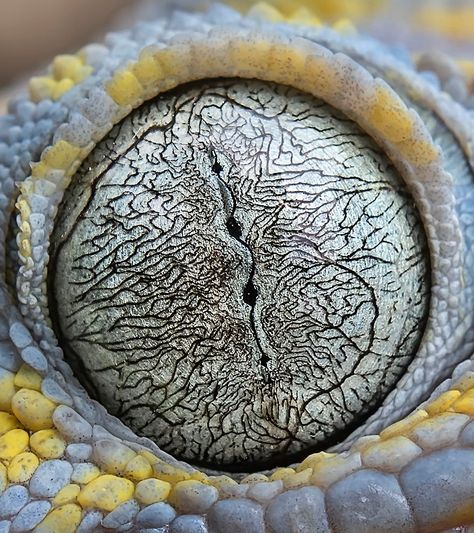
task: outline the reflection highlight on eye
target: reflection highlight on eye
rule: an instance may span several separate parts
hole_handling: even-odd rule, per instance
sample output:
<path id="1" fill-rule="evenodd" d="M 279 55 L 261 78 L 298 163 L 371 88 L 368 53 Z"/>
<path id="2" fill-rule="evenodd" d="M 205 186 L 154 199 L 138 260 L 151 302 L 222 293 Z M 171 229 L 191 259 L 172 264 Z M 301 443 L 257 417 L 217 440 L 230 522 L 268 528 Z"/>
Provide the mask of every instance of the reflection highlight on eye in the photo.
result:
<path id="1" fill-rule="evenodd" d="M 248 469 L 289 463 L 302 455 L 339 441 L 370 414 L 396 383 L 417 351 L 424 329 L 429 303 L 429 259 L 423 227 L 405 184 L 383 152 L 354 122 L 319 100 L 287 87 L 256 82 L 218 81 L 182 88 L 138 109 L 101 142 L 82 166 L 67 193 L 52 235 L 50 295 L 55 304 L 56 328 L 69 361 L 94 397 L 139 434 L 150 437 L 165 450 L 191 462 L 219 468 Z"/>

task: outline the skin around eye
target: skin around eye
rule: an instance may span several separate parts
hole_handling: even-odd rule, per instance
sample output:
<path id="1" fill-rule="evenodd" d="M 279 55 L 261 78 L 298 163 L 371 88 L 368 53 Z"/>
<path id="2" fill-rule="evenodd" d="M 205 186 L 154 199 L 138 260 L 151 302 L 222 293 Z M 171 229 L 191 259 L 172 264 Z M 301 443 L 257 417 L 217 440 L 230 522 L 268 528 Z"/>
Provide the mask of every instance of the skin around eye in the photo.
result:
<path id="1" fill-rule="evenodd" d="M 262 83 L 220 80 L 182 88 L 138 109 L 101 142 L 80 169 L 64 199 L 52 238 L 50 291 L 57 332 L 70 362 L 94 397 L 139 434 L 151 438 L 165 450 L 191 462 L 218 468 L 246 469 L 292 463 L 299 456 L 338 442 L 378 407 L 414 357 L 422 337 L 429 306 L 429 256 L 423 227 L 405 184 L 379 147 L 352 121 L 323 102 L 290 88 Z"/>
<path id="2" fill-rule="evenodd" d="M 20 98 L 0 120 L 0 211 L 6 268 L 11 275 L 0 283 L 0 526 L 9 530 L 64 531 L 113 529 L 260 533 L 316 530 L 329 533 L 445 531 L 474 524 L 474 460 L 474 363 L 472 359 L 472 279 L 468 272 L 471 259 L 468 253 L 471 213 L 473 120 L 467 107 L 460 104 L 390 50 L 363 37 L 345 38 L 329 29 L 295 25 L 293 20 L 276 25 L 240 15 L 218 4 L 205 14 L 181 13 L 107 37 L 104 45 L 90 45 L 75 55 L 59 56 L 45 75 L 30 81 L 30 98 Z M 282 86 L 291 86 L 321 99 L 344 113 L 331 117 L 356 122 L 380 151 L 361 141 L 361 149 L 367 150 L 385 172 L 392 162 L 415 203 L 426 238 L 430 255 L 431 287 L 425 333 L 408 368 L 374 414 L 360 428 L 364 437 L 345 441 L 343 453 L 314 453 L 293 466 L 247 475 L 222 476 L 176 461 L 149 439 L 137 435 L 88 396 L 64 360 L 62 347 L 51 328 L 47 284 L 52 265 L 49 261 L 50 239 L 61 199 L 96 144 L 108 137 L 108 152 L 126 164 L 149 164 L 128 156 L 128 147 L 144 141 L 145 131 L 130 129 L 131 122 L 121 121 L 154 97 L 198 80 L 226 79 L 238 77 L 275 83 L 280 96 Z M 183 196 L 188 205 L 206 194 L 210 201 L 196 215 L 202 217 L 219 201 L 222 223 L 210 237 L 225 240 L 218 253 L 248 258 L 251 243 L 244 222 L 252 216 L 251 210 L 233 217 L 228 216 L 235 166 L 232 157 L 218 146 L 194 145 L 194 152 L 203 149 L 202 158 L 195 162 L 195 179 L 206 181 L 193 197 Z M 235 291 L 248 308 L 262 296 L 254 274 L 252 290 L 247 267 Z M 83 176 L 112 161 L 95 151 Z M 69 227 L 63 215 L 63 231 L 56 243 L 74 234 L 74 218 L 86 211 L 79 205 Z M 122 149 L 109 132 L 120 122 L 124 133 Z M 434 123 L 411 107 L 413 101 L 433 114 Z M 96 195 L 85 187 L 85 207 L 92 207 Z M 203 237 L 202 224 L 193 241 Z M 180 125 L 187 131 L 191 122 L 183 120 Z M 231 154 L 244 145 L 233 143 Z M 168 166 L 178 161 L 167 156 Z"/>

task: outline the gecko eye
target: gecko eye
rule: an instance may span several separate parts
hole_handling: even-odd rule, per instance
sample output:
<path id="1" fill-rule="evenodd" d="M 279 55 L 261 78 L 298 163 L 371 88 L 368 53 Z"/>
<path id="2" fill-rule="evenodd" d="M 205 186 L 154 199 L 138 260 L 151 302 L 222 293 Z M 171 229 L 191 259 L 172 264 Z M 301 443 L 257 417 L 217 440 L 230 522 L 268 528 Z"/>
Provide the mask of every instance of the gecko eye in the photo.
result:
<path id="1" fill-rule="evenodd" d="M 420 347 L 429 311 L 431 287 L 431 267 L 425 230 L 411 193 L 383 149 L 350 118 L 324 102 L 290 87 L 263 82 L 219 79 L 182 86 L 139 107 L 109 133 L 81 165 L 61 204 L 51 241 L 48 287 L 52 320 L 66 357 L 91 395 L 138 434 L 152 439 L 163 449 L 193 463 L 226 470 L 261 468 L 287 463 L 341 441 L 373 413 L 404 374 Z"/>
<path id="2" fill-rule="evenodd" d="M 281 22 L 281 14 L 262 4 L 246 17 L 217 4 L 204 13 L 174 13 L 105 38 L 103 45 L 92 44 L 73 55 L 57 56 L 46 73 L 29 81 L 29 98 L 19 98 L 0 119 L 0 200 L 3 237 L 0 342 L 3 486 L 5 501 L 19 488 L 37 500 L 6 516 L 15 531 L 28 524 L 38 530 L 98 528 L 195 531 L 367 531 L 444 530 L 472 523 L 472 449 L 474 310 L 474 175 L 472 100 L 458 67 L 447 60 L 419 56 L 417 69 L 403 54 L 363 36 L 347 37 L 326 27 L 309 27 L 305 10 Z"/>
<path id="3" fill-rule="evenodd" d="M 322 449 L 346 450 L 358 436 L 377 432 L 410 413 L 469 355 L 473 341 L 472 217 L 466 207 L 472 192 L 472 170 L 467 159 L 472 139 L 468 126 L 463 128 L 464 109 L 401 61 L 374 54 L 377 44 L 354 49 L 351 43 L 304 27 L 267 32 L 258 22 L 251 28 L 208 24 L 202 32 L 187 33 L 180 16 L 166 28 L 145 25 L 138 49 L 130 46 L 127 35 L 109 37 L 110 52 L 94 45 L 53 65 L 52 78 L 33 80 L 30 91 L 40 101 L 68 66 L 83 80 L 60 99 L 56 131 L 37 149 L 40 155 L 17 196 L 17 238 L 7 257 L 22 262 L 15 270 L 19 308 L 35 337 L 67 381 L 69 366 L 59 361 L 62 353 L 91 397 L 122 421 L 107 415 L 77 387 L 80 414 L 93 410 L 110 432 L 147 438 L 176 457 L 207 469 L 242 473 L 291 464 Z M 188 19 L 194 29 L 206 15 Z"/>

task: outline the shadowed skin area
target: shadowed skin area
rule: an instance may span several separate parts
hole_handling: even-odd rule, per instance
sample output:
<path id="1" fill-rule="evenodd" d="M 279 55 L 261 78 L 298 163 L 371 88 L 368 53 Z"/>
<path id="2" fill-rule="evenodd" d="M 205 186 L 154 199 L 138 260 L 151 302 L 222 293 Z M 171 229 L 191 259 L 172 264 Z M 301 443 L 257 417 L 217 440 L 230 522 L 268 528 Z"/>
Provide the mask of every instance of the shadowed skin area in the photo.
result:
<path id="1" fill-rule="evenodd" d="M 138 109 L 111 133 L 84 163 L 61 208 L 52 239 L 51 301 L 56 303 L 56 328 L 73 366 L 94 397 L 139 434 L 149 437 L 165 450 L 191 462 L 219 468 L 247 468 L 285 464 L 339 440 L 371 413 L 406 369 L 421 341 L 429 300 L 429 261 L 424 234 L 412 199 L 399 175 L 374 142 L 354 123 L 325 103 L 290 88 L 262 83 L 220 80 L 182 88 Z"/>

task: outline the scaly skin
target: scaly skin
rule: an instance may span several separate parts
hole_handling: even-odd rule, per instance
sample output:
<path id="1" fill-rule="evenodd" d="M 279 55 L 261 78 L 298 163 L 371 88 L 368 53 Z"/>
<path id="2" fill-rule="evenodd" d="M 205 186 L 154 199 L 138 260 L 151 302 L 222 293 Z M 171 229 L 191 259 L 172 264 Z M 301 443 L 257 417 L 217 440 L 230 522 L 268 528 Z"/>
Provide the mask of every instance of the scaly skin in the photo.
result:
<path id="1" fill-rule="evenodd" d="M 473 119 L 467 108 L 468 94 L 450 86 L 455 99 L 418 75 L 414 68 L 374 42 L 292 22 L 275 24 L 289 15 L 261 5 L 248 20 L 220 7 L 206 15 L 186 15 L 106 38 L 105 46 L 89 46 L 74 55 L 57 57 L 46 75 L 30 80 L 29 96 L 12 105 L 0 124 L 0 175 L 3 236 L 12 231 L 4 240 L 6 257 L 2 257 L 0 344 L 0 517 L 2 530 L 54 532 L 115 530 L 148 531 L 362 531 L 437 531 L 474 524 L 474 367 L 472 360 L 472 313 L 469 196 L 472 192 L 472 153 Z M 238 483 L 227 476 L 208 475 L 170 458 L 147 439 L 137 437 L 87 396 L 66 365 L 49 324 L 46 285 L 48 246 L 56 209 L 78 166 L 110 129 L 144 101 L 189 81 L 219 77 L 255 78 L 293 86 L 338 107 L 372 136 L 389 156 L 412 192 L 428 237 L 432 270 L 431 314 L 419 352 L 407 372 L 376 413 L 342 445 L 346 452 L 313 454 L 296 466 L 244 477 Z M 391 88 L 376 77 L 385 77 Z"/>

